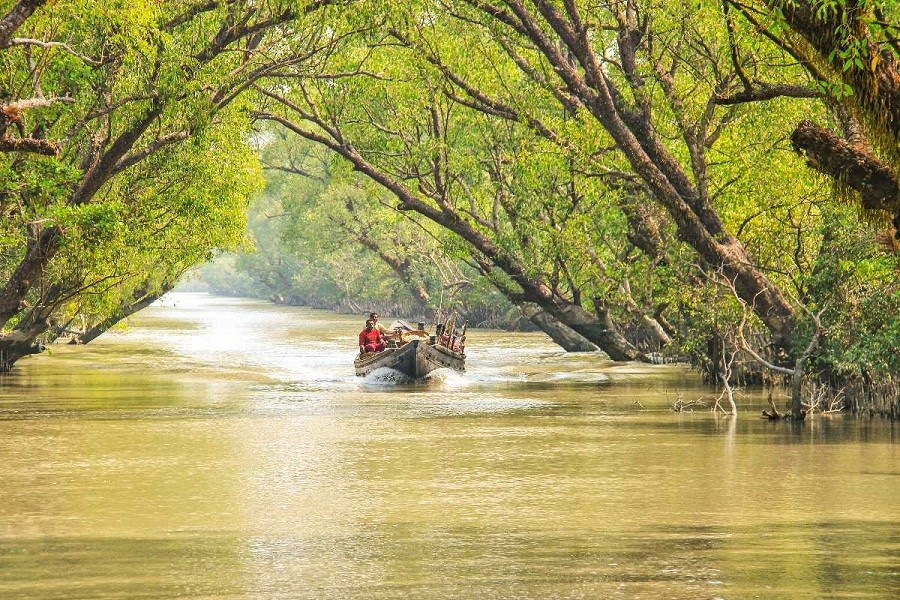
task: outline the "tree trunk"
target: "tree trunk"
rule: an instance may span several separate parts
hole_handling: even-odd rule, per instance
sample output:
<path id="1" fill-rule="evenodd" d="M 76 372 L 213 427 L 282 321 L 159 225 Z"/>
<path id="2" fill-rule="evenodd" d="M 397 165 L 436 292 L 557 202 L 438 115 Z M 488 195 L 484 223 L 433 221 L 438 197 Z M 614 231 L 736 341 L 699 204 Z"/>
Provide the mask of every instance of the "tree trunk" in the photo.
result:
<path id="1" fill-rule="evenodd" d="M 597 316 L 593 315 L 582 307 L 555 296 L 543 292 L 535 293 L 534 289 L 525 292 L 524 297 L 529 301 L 537 304 L 563 324 L 572 329 L 598 347 L 614 361 L 636 361 L 649 362 L 649 358 L 636 348 L 621 335 L 611 316 L 606 312 Z"/>
<path id="2" fill-rule="evenodd" d="M 861 196 L 862 206 L 869 210 L 884 211 L 891 215 L 896 228 L 900 231 L 900 187 L 896 174 L 886 165 L 864 149 L 854 145 L 808 120 L 799 122 L 790 139 L 796 152 L 805 156 L 810 167 L 859 192 Z"/>
<path id="3" fill-rule="evenodd" d="M 541 21 L 518 2 L 508 5 L 522 24 L 517 30 L 529 40 L 548 61 L 570 94 L 576 97 L 613 139 L 656 202 L 666 209 L 676 226 L 679 238 L 691 246 L 705 262 L 732 282 L 739 295 L 767 326 L 782 346 L 789 349 L 794 323 L 794 310 L 777 286 L 758 268 L 741 242 L 727 231 L 704 191 L 707 185 L 704 172 L 697 174 L 698 184 L 694 184 L 684 168 L 654 129 L 650 109 L 637 99 L 634 106 L 628 104 L 625 95 L 605 70 L 606 62 L 596 52 L 569 4 L 565 16 L 554 2 L 535 0 Z M 636 54 L 645 35 L 633 22 L 619 26 L 616 47 L 621 57 L 627 83 L 638 99 L 645 96 L 644 77 L 636 71 Z M 478 7 L 494 19 L 499 16 L 485 5 Z M 693 150 L 702 156 L 702 144 L 693 143 Z M 556 34 L 555 39 L 547 34 L 548 28 Z"/>
<path id="4" fill-rule="evenodd" d="M 790 28 L 804 39 L 840 80 L 853 90 L 853 97 L 845 105 L 861 116 L 861 121 L 870 123 L 868 142 L 880 150 L 884 160 L 876 159 L 868 149 L 839 139 L 808 121 L 801 122 L 792 136 L 794 148 L 804 152 L 811 167 L 861 192 L 863 205 L 867 209 L 885 210 L 891 215 L 895 228 L 900 230 L 900 194 L 897 189 L 900 173 L 896 170 L 900 162 L 900 59 L 888 48 L 881 49 L 872 39 L 865 17 L 872 7 L 856 2 L 837 2 L 826 10 L 819 3 L 808 0 L 764 0 L 771 9 L 780 11 Z"/>
<path id="5" fill-rule="evenodd" d="M 6 342 L 0 339 L 0 373 L 9 373 L 16 362 L 22 358 L 29 355 L 41 353 L 44 349 L 43 345 L 33 340 L 29 341 L 15 342 Z"/>
<path id="6" fill-rule="evenodd" d="M 41 322 L 26 330 L 15 330 L 8 333 L 0 334 L 0 372 L 9 372 L 16 361 L 26 356 L 43 352 L 43 344 L 36 342 L 37 337 L 49 328 L 47 322 Z"/>
<path id="7" fill-rule="evenodd" d="M 870 37 L 867 24 L 860 19 L 864 9 L 859 2 L 836 2 L 827 10 L 819 3 L 803 0 L 788 2 L 781 0 L 764 0 L 770 7 L 781 11 L 790 28 L 803 37 L 853 91 L 859 106 L 878 126 L 883 127 L 893 141 L 885 147 L 896 156 L 900 142 L 900 60 L 888 49 L 880 50 Z M 867 54 L 860 57 L 861 67 L 843 54 L 850 49 L 858 53 L 864 48 Z"/>
<path id="8" fill-rule="evenodd" d="M 519 308 L 525 317 L 550 337 L 553 341 L 567 352 L 592 352 L 597 350 L 597 346 L 537 306 L 523 303 Z"/>
<path id="9" fill-rule="evenodd" d="M 660 347 L 666 347 L 672 343 L 672 339 L 659 321 L 647 314 L 641 314 L 640 319 L 642 324 L 649 334 L 652 335 Z"/>
<path id="10" fill-rule="evenodd" d="M 86 330 L 78 339 L 79 342 L 85 344 L 89 343 L 127 317 L 149 306 L 163 295 L 172 289 L 173 285 L 167 284 L 159 291 L 144 296 L 142 292 L 137 293 L 138 299 L 135 303 L 121 305 L 118 311 L 112 315 Z"/>
<path id="11" fill-rule="evenodd" d="M 0 291 L 0 329 L 22 309 L 22 304 L 32 285 L 40 279 L 46 266 L 59 249 L 62 233 L 61 229 L 57 225 L 43 229 L 38 232 L 29 232 L 25 255 L 10 277 L 6 284 Z"/>
<path id="12" fill-rule="evenodd" d="M 647 357 L 624 338 L 619 329 L 615 324 L 610 316 L 607 304 L 600 298 L 594 297 L 593 302 L 598 318 L 591 327 L 597 338 L 604 340 L 604 345 L 599 346 L 613 359 L 621 361 L 630 360 L 640 360 L 644 362 L 650 362 Z M 612 349 L 616 355 L 610 353 L 607 348 Z"/>

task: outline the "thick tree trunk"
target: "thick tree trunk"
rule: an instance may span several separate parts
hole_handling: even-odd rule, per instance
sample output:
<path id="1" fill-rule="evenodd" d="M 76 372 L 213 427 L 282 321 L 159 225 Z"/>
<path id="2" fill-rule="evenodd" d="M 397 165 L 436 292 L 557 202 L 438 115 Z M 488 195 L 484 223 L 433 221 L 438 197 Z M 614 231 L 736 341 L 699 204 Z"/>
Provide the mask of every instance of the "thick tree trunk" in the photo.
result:
<path id="1" fill-rule="evenodd" d="M 543 286 L 538 284 L 537 289 L 526 290 L 524 295 L 527 300 L 540 306 L 559 321 L 573 330 L 597 346 L 614 361 L 636 361 L 649 362 L 649 358 L 636 348 L 622 336 L 609 313 L 605 311 L 597 316 L 593 315 L 582 307 L 557 297 L 547 291 L 538 291 Z"/>
<path id="2" fill-rule="evenodd" d="M 519 306 L 523 315 L 532 323 L 545 333 L 558 345 L 568 352 L 592 352 L 597 350 L 597 346 L 535 305 L 523 304 Z"/>
<path id="3" fill-rule="evenodd" d="M 655 200 L 668 211 L 676 226 L 679 238 L 691 246 L 705 263 L 732 281 L 741 298 L 751 307 L 784 347 L 790 347 L 790 339 L 794 324 L 794 310 L 782 293 L 755 264 L 741 242 L 727 231 L 703 190 L 707 187 L 704 170 L 694 172 L 699 184 L 693 183 L 682 165 L 668 149 L 653 127 L 650 109 L 638 100 L 634 106 L 629 105 L 616 83 L 605 72 L 604 61 L 599 57 L 570 5 L 564 15 L 556 4 L 545 0 L 534 0 L 542 22 L 519 2 L 506 3 L 522 25 L 517 30 L 528 38 L 546 58 L 567 88 L 611 136 Z M 620 25 L 617 46 L 628 83 L 639 99 L 645 96 L 644 77 L 636 69 L 636 54 L 644 35 L 634 23 Z M 479 7 L 493 18 L 498 18 L 496 11 Z M 692 157 L 695 165 L 702 165 L 702 156 Z M 696 142 L 692 148 L 701 155 L 703 150 Z M 556 40 L 546 33 L 548 27 L 557 35 Z"/>
<path id="4" fill-rule="evenodd" d="M 41 322 L 26 330 L 15 330 L 8 333 L 0 334 L 0 372 L 9 372 L 17 361 L 26 356 L 43 352 L 44 346 L 36 341 L 38 336 L 49 328 L 47 322 Z"/>
<path id="5" fill-rule="evenodd" d="M 7 342 L 0 339 L 0 373 L 9 373 L 16 362 L 26 356 L 41 353 L 44 349 L 42 345 L 33 340 L 29 341 L 15 342 Z"/>
<path id="6" fill-rule="evenodd" d="M 741 298 L 748 304 L 776 337 L 780 346 L 789 347 L 794 324 L 794 310 L 777 286 L 770 281 L 754 262 L 741 242 L 727 231 L 716 213 L 692 186 L 688 185 L 686 176 L 655 139 L 640 139 L 615 117 L 609 117 L 597 106 L 597 119 L 609 121 L 608 130 L 612 130 L 636 172 L 642 177 L 654 193 L 655 199 L 666 208 L 676 225 L 679 238 L 691 246 L 705 263 L 732 281 Z M 661 154 L 655 161 L 645 148 L 653 148 L 652 154 Z M 673 182 L 681 180 L 681 184 L 676 187 Z"/>
<path id="7" fill-rule="evenodd" d="M 791 137 L 792 145 L 797 152 L 805 156 L 810 167 L 859 192 L 863 207 L 869 210 L 884 211 L 891 215 L 896 227 L 900 230 L 900 186 L 896 175 L 891 169 L 865 149 L 854 145 L 808 120 L 799 122 Z"/>
<path id="8" fill-rule="evenodd" d="M 811 167 L 860 192 L 864 208 L 886 211 L 890 214 L 896 229 L 900 230 L 900 194 L 897 189 L 900 176 L 897 169 L 900 164 L 900 61 L 889 48 L 881 49 L 872 40 L 864 17 L 871 7 L 856 2 L 836 3 L 827 10 L 819 3 L 808 0 L 764 0 L 770 8 L 781 11 L 790 28 L 802 37 L 817 54 L 819 59 L 830 65 L 834 74 L 853 90 L 853 95 L 847 103 L 867 122 L 875 127 L 866 140 L 880 150 L 887 163 L 875 158 L 867 148 L 840 139 L 808 121 L 801 122 L 792 136 L 794 147 L 805 154 Z"/>
<path id="9" fill-rule="evenodd" d="M 881 50 L 870 38 L 867 26 L 860 18 L 862 8 L 858 2 L 835 3 L 826 11 L 821 4 L 807 0 L 795 0 L 791 2 L 780 0 L 764 0 L 770 7 L 781 11 L 791 29 L 801 35 L 809 44 L 853 90 L 860 108 L 878 125 L 885 128 L 892 138 L 892 146 L 885 148 L 896 155 L 900 144 L 900 60 L 888 49 Z M 868 55 L 860 57 L 862 66 L 845 57 L 845 51 L 852 50 L 853 45 L 857 53 L 863 47 Z"/>
<path id="10" fill-rule="evenodd" d="M 604 300 L 595 297 L 592 301 L 596 312 L 598 316 L 596 330 L 596 335 L 606 341 L 606 346 L 612 348 L 621 353 L 622 357 L 618 358 L 612 355 L 609 357 L 615 360 L 641 360 L 647 362 L 650 360 L 626 340 L 610 316 L 608 306 Z"/>
<path id="11" fill-rule="evenodd" d="M 46 266 L 59 249 L 62 233 L 59 227 L 55 226 L 29 233 L 24 256 L 4 287 L 0 291 L 0 328 L 5 326 L 7 322 L 21 310 L 26 296 L 34 283 L 40 279 Z"/>

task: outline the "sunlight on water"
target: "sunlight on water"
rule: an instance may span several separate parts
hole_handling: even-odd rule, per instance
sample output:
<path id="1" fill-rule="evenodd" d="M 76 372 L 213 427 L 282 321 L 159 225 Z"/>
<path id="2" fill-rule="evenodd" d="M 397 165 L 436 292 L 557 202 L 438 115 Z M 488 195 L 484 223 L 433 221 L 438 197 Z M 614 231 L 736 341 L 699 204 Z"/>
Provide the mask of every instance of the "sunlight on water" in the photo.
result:
<path id="1" fill-rule="evenodd" d="M 548 408 L 553 404 L 526 398 L 515 398 L 504 396 L 488 396 L 484 394 L 469 394 L 458 394 L 451 398 L 431 399 L 427 398 L 411 399 L 410 410 L 418 412 L 425 412 L 432 415 L 459 415 L 510 412 L 538 408 Z"/>
<path id="2" fill-rule="evenodd" d="M 361 317 L 198 294 L 172 294 L 84 348 L 56 345 L 49 354 L 30 357 L 0 384 L 0 598 L 46 599 L 107 598 L 387 599 L 392 598 L 761 598 L 765 599 L 896 598 L 900 583 L 897 518 L 900 511 L 900 431 L 896 422 L 838 417 L 812 419 L 798 427 L 758 419 L 766 395 L 743 389 L 738 398 L 742 414 L 735 420 L 701 410 L 672 413 L 675 398 L 711 400 L 716 395 L 683 366 L 616 365 L 598 353 L 564 354 L 542 335 L 469 330 L 466 373 L 438 370 L 421 382 L 402 381 L 393 370 L 356 378 L 353 363 Z"/>

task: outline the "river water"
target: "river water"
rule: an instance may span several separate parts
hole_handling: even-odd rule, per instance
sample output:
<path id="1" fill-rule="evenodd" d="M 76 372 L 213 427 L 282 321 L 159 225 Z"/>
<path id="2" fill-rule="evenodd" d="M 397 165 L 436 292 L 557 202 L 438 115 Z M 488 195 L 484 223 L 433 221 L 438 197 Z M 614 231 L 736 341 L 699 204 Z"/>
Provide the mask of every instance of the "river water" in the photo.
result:
<path id="1" fill-rule="evenodd" d="M 900 597 L 900 429 L 897 422 L 820 416 L 799 426 L 757 419 L 764 397 L 740 394 L 737 420 L 702 410 L 673 413 L 672 402 L 716 396 L 682 366 L 615 365 L 595 355 L 563 355 L 541 334 L 469 331 L 466 375 L 444 373 L 420 385 L 398 383 L 380 374 L 362 381 L 353 376 L 352 361 L 362 318 L 199 294 L 172 294 L 86 347 L 55 346 L 50 353 L 23 360 L 0 384 L 0 598 L 536 598 L 884 598 Z"/>

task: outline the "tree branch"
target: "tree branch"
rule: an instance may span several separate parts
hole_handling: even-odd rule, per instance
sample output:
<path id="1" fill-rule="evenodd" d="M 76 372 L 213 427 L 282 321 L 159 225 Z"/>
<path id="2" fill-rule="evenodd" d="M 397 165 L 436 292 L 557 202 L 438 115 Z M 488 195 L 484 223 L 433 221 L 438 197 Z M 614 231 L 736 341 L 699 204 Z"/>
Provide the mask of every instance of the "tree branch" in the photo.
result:
<path id="1" fill-rule="evenodd" d="M 28 38 L 12 38 L 7 42 L 6 47 L 23 46 L 27 45 L 40 47 L 45 49 L 54 48 L 60 48 L 88 64 L 95 66 L 101 65 L 102 61 L 93 58 L 77 51 L 67 44 L 61 42 L 49 41 L 45 41 Z"/>
<path id="2" fill-rule="evenodd" d="M 756 88 L 751 87 L 732 95 L 717 95 L 713 100 L 715 104 L 726 106 L 752 102 L 771 100 L 778 97 L 807 98 L 822 98 L 823 94 L 815 89 L 801 85 L 779 84 L 771 84 L 754 81 Z"/>
<path id="3" fill-rule="evenodd" d="M 117 174 L 144 160 L 164 147 L 176 144 L 187 139 L 191 133 L 188 129 L 183 131 L 173 132 L 159 138 L 140 150 L 126 156 L 117 162 L 111 171 L 113 175 Z"/>
<path id="4" fill-rule="evenodd" d="M 33 13 L 36 9 L 45 4 L 46 0 L 19 0 L 13 8 L 0 21 L 0 49 L 7 48 L 12 35 Z"/>
<path id="5" fill-rule="evenodd" d="M 792 146 L 797 153 L 805 157 L 810 167 L 835 179 L 861 193 L 863 207 L 870 210 L 882 210 L 888 212 L 895 218 L 900 218 L 900 187 L 897 176 L 890 168 L 865 150 L 835 135 L 809 120 L 800 122 L 791 137 Z"/>

